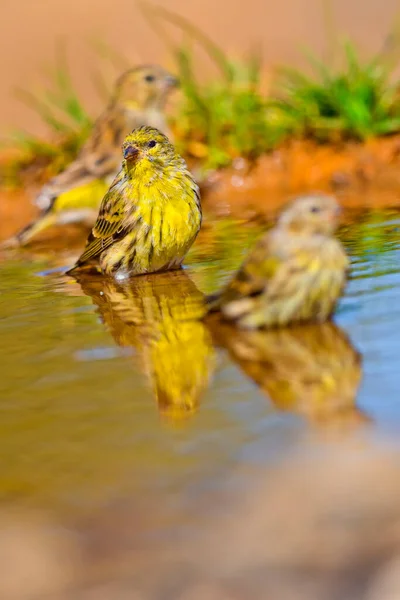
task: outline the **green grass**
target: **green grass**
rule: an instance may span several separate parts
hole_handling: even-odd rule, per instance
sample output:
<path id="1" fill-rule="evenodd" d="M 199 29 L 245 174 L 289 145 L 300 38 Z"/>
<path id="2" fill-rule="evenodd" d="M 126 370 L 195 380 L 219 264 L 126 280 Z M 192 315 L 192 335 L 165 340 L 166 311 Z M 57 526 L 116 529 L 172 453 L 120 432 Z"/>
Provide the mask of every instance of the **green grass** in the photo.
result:
<path id="1" fill-rule="evenodd" d="M 47 77 L 47 83 L 39 91 L 35 92 L 22 88 L 14 89 L 16 99 L 32 110 L 42 121 L 47 128 L 48 138 L 44 139 L 32 134 L 18 130 L 10 133 L 1 143 L 2 148 L 13 148 L 19 151 L 18 156 L 2 166 L 0 183 L 8 187 L 17 187 L 23 183 L 23 177 L 26 172 L 34 170 L 41 173 L 43 179 L 47 179 L 60 171 L 73 160 L 90 132 L 93 122 L 91 117 L 82 102 L 71 78 L 64 45 L 59 43 L 56 49 L 55 67 L 42 71 Z M 107 87 L 97 71 L 91 73 L 94 86 L 103 99 L 108 96 Z M 97 49 L 97 53 L 104 58 L 108 50 L 104 43 Z M 113 55 L 109 51 L 108 58 L 113 61 L 117 61 L 117 57 Z"/>
<path id="2" fill-rule="evenodd" d="M 24 184 L 25 176 L 32 172 L 34 180 L 41 179 L 46 180 L 63 169 L 73 160 L 86 137 L 87 131 L 79 130 L 68 135 L 56 137 L 52 143 L 33 135 L 17 131 L 4 142 L 3 147 L 18 149 L 18 154 L 2 165 L 0 181 L 0 185 L 7 188 L 17 188 Z"/>
<path id="3" fill-rule="evenodd" d="M 174 118 L 174 122 L 177 133 L 177 145 L 184 154 L 196 156 L 203 159 L 203 164 L 206 169 L 226 166 L 236 157 L 243 157 L 252 160 L 274 147 L 282 138 L 286 132 L 282 130 L 273 115 L 273 110 L 268 110 L 266 99 L 260 89 L 262 66 L 259 60 L 255 57 L 237 62 L 231 61 L 219 46 L 211 40 L 193 24 L 170 10 L 155 5 L 141 4 L 142 11 L 155 32 L 165 43 L 175 62 L 183 94 L 183 102 Z M 199 50 L 207 56 L 217 70 L 217 77 L 209 82 L 200 84 L 196 76 L 197 69 L 195 57 Z M 172 26 L 183 38 L 179 44 L 167 34 L 167 26 Z"/>
<path id="4" fill-rule="evenodd" d="M 176 127 L 179 148 L 184 154 L 198 156 L 204 159 L 204 168 L 216 168 L 226 166 L 236 157 L 244 157 L 252 160 L 271 149 L 279 140 L 279 131 L 269 123 L 266 102 L 259 89 L 260 73 L 258 64 L 249 62 L 240 64 L 229 63 L 230 79 L 223 79 L 200 86 L 194 78 L 194 65 L 191 55 L 186 51 L 181 50 L 179 56 L 179 71 L 184 99 L 179 111 L 174 120 Z"/>
<path id="5" fill-rule="evenodd" d="M 277 97 L 268 104 L 277 110 L 290 133 L 325 141 L 344 139 L 366 140 L 371 137 L 392 134 L 400 130 L 399 83 L 393 80 L 393 64 L 382 52 L 368 60 L 362 60 L 355 46 L 348 41 L 344 46 L 342 68 L 334 70 L 311 55 L 307 58 L 314 75 L 309 76 L 298 70 L 287 68 L 281 69 L 277 84 Z"/>
<path id="6" fill-rule="evenodd" d="M 176 71 L 181 80 L 182 102 L 171 119 L 177 147 L 185 156 L 194 158 L 206 169 L 225 167 L 237 157 L 243 157 L 251 161 L 279 145 L 284 139 L 292 137 L 307 137 L 321 142 L 352 139 L 359 140 L 400 132 L 400 102 L 399 83 L 393 79 L 393 47 L 397 51 L 398 45 L 393 36 L 389 38 L 390 52 L 386 48 L 371 59 L 363 60 L 355 46 L 349 42 L 345 44 L 340 66 L 337 70 L 308 54 L 308 72 L 289 68 L 279 69 L 273 94 L 266 98 L 262 90 L 262 64 L 256 57 L 234 62 L 227 57 L 223 50 L 194 25 L 182 17 L 164 8 L 146 3 L 141 5 L 142 11 L 158 38 L 163 40 L 176 66 Z M 19 185 L 25 172 L 36 166 L 40 179 L 46 179 L 61 170 L 75 157 L 92 126 L 92 118 L 84 106 L 71 78 L 64 47 L 58 46 L 55 65 L 48 74 L 48 85 L 36 93 L 22 89 L 16 90 L 18 99 L 35 111 L 48 127 L 50 142 L 25 133 L 17 132 L 10 137 L 9 144 L 21 150 L 20 157 L 12 160 L 3 168 L 2 183 Z M 102 42 L 96 47 L 99 61 L 106 59 L 112 64 L 115 74 L 130 66 L 128 61 Z M 199 52 L 204 54 L 217 72 L 210 80 L 201 83 L 197 77 Z M 98 69 L 89 74 L 104 103 L 110 91 Z"/>

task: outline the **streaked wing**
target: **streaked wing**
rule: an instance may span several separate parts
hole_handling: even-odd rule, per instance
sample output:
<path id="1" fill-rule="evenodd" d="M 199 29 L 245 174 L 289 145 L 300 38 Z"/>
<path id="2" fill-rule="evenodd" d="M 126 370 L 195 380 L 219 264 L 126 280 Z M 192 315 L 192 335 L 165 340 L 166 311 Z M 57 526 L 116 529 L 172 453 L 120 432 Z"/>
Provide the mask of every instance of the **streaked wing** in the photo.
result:
<path id="1" fill-rule="evenodd" d="M 263 292 L 267 301 L 272 302 L 278 302 L 287 298 L 295 296 L 303 290 L 309 289 L 315 279 L 320 276 L 322 265 L 321 256 L 315 250 L 315 248 L 306 247 L 302 248 L 296 247 L 292 248 L 286 258 L 265 285 Z"/>
<path id="2" fill-rule="evenodd" d="M 117 176 L 109 190 L 103 199 L 99 210 L 99 214 L 95 224 L 88 238 L 85 250 L 76 264 L 82 264 L 98 256 L 104 249 L 108 247 L 115 241 L 125 235 L 127 228 L 126 219 L 126 203 L 124 199 L 125 186 L 126 182 L 122 169 Z M 130 201 L 130 211 L 132 211 L 132 204 Z"/>
<path id="3" fill-rule="evenodd" d="M 292 295 L 296 295 L 299 289 L 303 289 L 320 273 L 321 267 L 320 257 L 314 246 L 306 244 L 301 247 L 297 244 L 292 244 L 288 238 L 275 235 L 271 232 L 264 236 L 258 243 L 243 264 L 236 275 L 219 296 L 210 299 L 210 310 L 217 309 L 224 305 L 242 300 L 248 305 L 249 300 L 263 294 L 266 301 L 279 302 L 280 298 L 284 299 Z"/>
<path id="4" fill-rule="evenodd" d="M 219 306 L 228 302 L 255 296 L 263 292 L 274 277 L 282 264 L 288 259 L 287 253 L 284 249 L 274 249 L 269 234 L 267 234 L 258 243 L 242 265 L 234 277 L 215 300 L 211 299 L 211 304 L 215 306 Z"/>

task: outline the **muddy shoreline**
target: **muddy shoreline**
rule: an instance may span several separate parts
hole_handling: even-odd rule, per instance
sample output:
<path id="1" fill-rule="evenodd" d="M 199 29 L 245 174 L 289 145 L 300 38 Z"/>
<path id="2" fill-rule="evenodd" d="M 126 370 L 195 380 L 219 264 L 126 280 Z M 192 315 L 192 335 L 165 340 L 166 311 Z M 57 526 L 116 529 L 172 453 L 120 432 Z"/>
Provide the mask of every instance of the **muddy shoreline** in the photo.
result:
<path id="1" fill-rule="evenodd" d="M 317 190 L 336 194 L 344 208 L 352 209 L 400 207 L 400 135 L 388 138 L 376 139 L 363 143 L 348 142 L 336 145 L 325 145 L 305 140 L 293 140 L 282 147 L 262 157 L 253 166 L 238 158 L 230 168 L 221 171 L 211 176 L 205 188 L 204 205 L 219 214 L 224 215 L 230 214 L 239 218 L 268 218 L 290 198 L 301 193 Z"/>
<path id="2" fill-rule="evenodd" d="M 377 139 L 362 143 L 348 142 L 335 145 L 321 144 L 306 140 L 293 140 L 252 163 L 240 158 L 235 159 L 232 166 L 209 174 L 201 183 L 203 207 L 208 218 L 232 216 L 237 219 L 267 221 L 289 199 L 298 194 L 310 191 L 321 191 L 336 194 L 344 208 L 357 210 L 400 207 L 400 135 Z M 0 190 L 0 240 L 6 239 L 37 215 L 37 211 L 30 201 L 39 190 L 44 176 L 38 171 L 37 178 L 39 183 L 35 183 L 35 175 L 30 174 L 26 186 L 17 190 Z M 67 236 L 69 230 L 63 228 Z"/>

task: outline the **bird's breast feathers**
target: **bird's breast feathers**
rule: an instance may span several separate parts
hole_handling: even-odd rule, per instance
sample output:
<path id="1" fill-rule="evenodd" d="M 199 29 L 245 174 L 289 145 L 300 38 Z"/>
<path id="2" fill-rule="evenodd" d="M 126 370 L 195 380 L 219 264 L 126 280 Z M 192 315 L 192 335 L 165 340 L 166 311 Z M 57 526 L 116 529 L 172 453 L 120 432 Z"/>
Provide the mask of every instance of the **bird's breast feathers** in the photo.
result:
<path id="1" fill-rule="evenodd" d="M 161 249 L 165 247 L 168 248 L 185 246 L 198 232 L 201 222 L 201 216 L 192 197 L 182 195 L 178 195 L 172 199 L 169 194 L 161 189 L 151 192 L 151 198 L 143 194 L 135 217 L 141 221 L 146 231 L 150 230 L 155 246 Z"/>
<path id="2" fill-rule="evenodd" d="M 169 188 L 167 181 L 162 185 L 145 185 L 132 182 L 127 194 L 131 199 L 135 198 L 135 202 L 125 202 L 124 211 L 124 218 L 126 235 L 103 254 L 102 261 L 106 271 L 111 271 L 121 267 L 128 272 L 135 273 L 152 272 L 179 267 L 187 252 L 197 235 L 201 224 L 201 211 L 197 201 L 196 189 L 189 186 L 181 189 L 175 185 L 173 194 Z"/>

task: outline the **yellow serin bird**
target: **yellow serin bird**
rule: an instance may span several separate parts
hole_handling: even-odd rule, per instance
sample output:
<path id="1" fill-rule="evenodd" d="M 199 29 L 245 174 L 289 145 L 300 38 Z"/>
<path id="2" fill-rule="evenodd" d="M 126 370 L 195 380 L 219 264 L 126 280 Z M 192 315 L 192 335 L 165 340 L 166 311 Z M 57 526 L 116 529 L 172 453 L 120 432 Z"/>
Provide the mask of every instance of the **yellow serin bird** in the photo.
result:
<path id="1" fill-rule="evenodd" d="M 295 200 L 281 213 L 274 228 L 267 233 L 258 243 L 243 264 L 238 272 L 222 292 L 208 299 L 210 311 L 220 311 L 223 317 L 243 328 L 279 327 L 302 321 L 325 321 L 331 316 L 345 285 L 349 261 L 341 244 L 333 235 L 338 223 L 339 205 L 333 197 L 322 195 L 306 195 Z"/>
<path id="2" fill-rule="evenodd" d="M 123 157 L 122 168 L 102 201 L 97 220 L 88 238 L 85 250 L 72 270 L 90 265 L 95 261 L 99 263 L 101 270 L 106 274 L 122 278 L 127 276 L 175 269 L 180 267 L 186 254 L 199 232 L 202 214 L 198 187 L 187 168 L 185 161 L 178 155 L 166 136 L 156 129 L 149 127 L 140 127 L 128 135 L 123 145 Z"/>
<path id="3" fill-rule="evenodd" d="M 91 135 L 82 148 L 77 158 L 62 172 L 44 186 L 34 202 L 42 211 L 38 218 L 23 229 L 13 239 L 14 243 L 25 245 L 41 232 L 51 226 L 79 222 L 86 223 L 90 228 L 95 221 L 101 200 L 121 166 L 121 158 L 120 149 L 124 139 L 133 129 L 143 125 L 150 125 L 169 135 L 169 132 L 164 113 L 165 105 L 171 90 L 177 86 L 178 80 L 160 66 L 141 66 L 127 71 L 117 80 L 112 98 L 108 106 L 95 123 Z"/>

